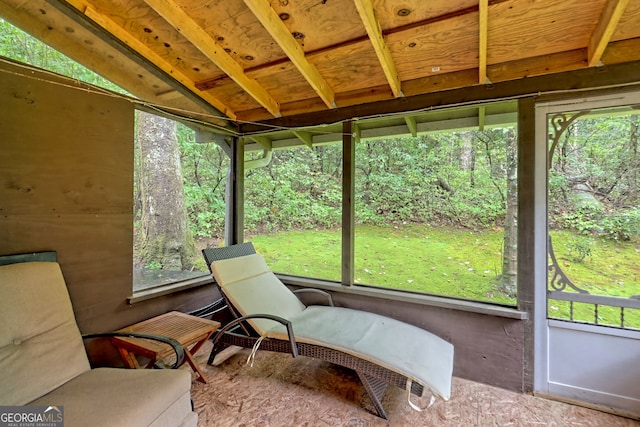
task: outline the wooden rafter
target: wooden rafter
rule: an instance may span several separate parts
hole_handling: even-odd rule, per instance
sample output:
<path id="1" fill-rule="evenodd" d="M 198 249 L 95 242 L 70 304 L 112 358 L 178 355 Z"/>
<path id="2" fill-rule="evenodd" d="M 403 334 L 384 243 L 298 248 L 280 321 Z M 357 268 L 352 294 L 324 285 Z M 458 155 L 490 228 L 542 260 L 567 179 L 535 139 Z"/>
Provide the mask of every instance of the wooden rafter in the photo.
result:
<path id="1" fill-rule="evenodd" d="M 479 0 L 479 83 L 484 85 L 487 81 L 487 54 L 488 32 L 488 0 Z"/>
<path id="2" fill-rule="evenodd" d="M 387 44 L 384 39 L 380 25 L 376 17 L 373 5 L 371 0 L 355 0 L 356 7 L 384 72 L 388 82 L 395 97 L 399 97 L 404 96 L 402 92 L 400 80 L 394 62 Z"/>
<path id="3" fill-rule="evenodd" d="M 254 79 L 247 76 L 241 66 L 201 27 L 173 0 L 143 0 L 171 25 L 223 71 L 227 74 L 244 90 L 275 117 L 281 117 L 279 103 Z"/>
<path id="4" fill-rule="evenodd" d="M 82 13 L 122 42 L 128 45 L 146 59 L 152 63 L 213 106 L 223 114 L 232 119 L 236 118 L 235 112 L 217 98 L 206 92 L 201 91 L 196 87 L 195 82 L 180 71 L 174 67 L 115 22 L 108 17 L 100 13 L 91 5 L 83 1 L 71 1 L 72 5 L 82 12 Z"/>
<path id="5" fill-rule="evenodd" d="M 311 133 L 307 131 L 293 131 L 294 135 L 304 143 L 308 148 L 312 149 L 313 147 L 313 139 Z"/>
<path id="6" fill-rule="evenodd" d="M 256 136 L 249 136 L 248 138 L 261 145 L 264 149 L 269 150 L 273 149 L 272 145 L 272 141 L 268 138 L 264 136 L 254 135 Z"/>
<path id="7" fill-rule="evenodd" d="M 299 44 L 282 21 L 275 10 L 270 5 L 268 0 L 244 0 L 244 2 L 300 72 L 313 88 L 323 101 L 330 108 L 336 108 L 335 99 L 335 94 L 327 82 L 314 65 L 308 61 L 303 50 Z"/>
<path id="8" fill-rule="evenodd" d="M 627 5 L 630 0 L 608 0 L 603 10 L 597 25 L 591 36 L 588 48 L 588 66 L 596 66 L 600 61 L 605 50 Z"/>
<path id="9" fill-rule="evenodd" d="M 417 125 L 416 118 L 412 116 L 406 116 L 404 119 L 410 132 L 413 137 L 417 137 Z"/>

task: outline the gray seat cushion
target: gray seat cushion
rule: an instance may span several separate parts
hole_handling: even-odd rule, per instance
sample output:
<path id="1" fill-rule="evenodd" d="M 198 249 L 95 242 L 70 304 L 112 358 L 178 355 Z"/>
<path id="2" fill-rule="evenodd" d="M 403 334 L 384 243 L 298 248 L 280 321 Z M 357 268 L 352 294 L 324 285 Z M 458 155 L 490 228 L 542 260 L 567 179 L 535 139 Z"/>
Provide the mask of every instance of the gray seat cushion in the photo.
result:
<path id="1" fill-rule="evenodd" d="M 450 399 L 453 364 L 453 345 L 427 331 L 409 324 L 387 317 L 368 312 L 339 307 L 319 306 L 309 306 L 301 313 L 291 318 L 295 339 L 299 342 L 323 346 L 344 352 L 369 361 L 401 374 L 426 387 L 445 400 Z M 265 333 L 267 337 L 287 339 L 286 329 L 279 325 Z"/>

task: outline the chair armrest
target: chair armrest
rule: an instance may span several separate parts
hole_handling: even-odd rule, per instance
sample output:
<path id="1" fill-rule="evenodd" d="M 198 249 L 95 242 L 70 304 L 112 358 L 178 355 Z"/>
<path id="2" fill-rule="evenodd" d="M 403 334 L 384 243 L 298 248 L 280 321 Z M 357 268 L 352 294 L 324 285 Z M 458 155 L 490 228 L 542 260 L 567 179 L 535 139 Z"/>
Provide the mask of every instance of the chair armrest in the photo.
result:
<path id="1" fill-rule="evenodd" d="M 292 326 L 290 321 L 281 317 L 267 314 L 253 314 L 251 315 L 243 316 L 235 319 L 226 324 L 224 327 L 218 330 L 212 341 L 214 346 L 220 337 L 230 329 L 248 319 L 257 318 L 262 318 L 272 320 L 281 323 L 286 327 L 290 345 L 291 345 L 291 353 L 293 357 L 298 357 L 298 350 L 294 335 Z"/>
<path id="2" fill-rule="evenodd" d="M 176 362 L 170 367 L 174 369 L 178 368 L 184 361 L 185 355 L 183 346 L 175 339 L 165 336 L 132 332 L 106 332 L 100 333 L 82 335 L 82 339 L 87 339 L 111 337 L 127 337 L 148 339 L 158 341 L 167 344 L 171 346 L 176 356 Z"/>
<path id="3" fill-rule="evenodd" d="M 300 289 L 294 290 L 293 293 L 306 293 L 304 292 L 312 293 L 316 293 L 322 295 L 326 297 L 328 301 L 328 304 L 333 307 L 334 305 L 331 294 L 327 292 L 318 289 L 312 288 L 302 288 Z"/>

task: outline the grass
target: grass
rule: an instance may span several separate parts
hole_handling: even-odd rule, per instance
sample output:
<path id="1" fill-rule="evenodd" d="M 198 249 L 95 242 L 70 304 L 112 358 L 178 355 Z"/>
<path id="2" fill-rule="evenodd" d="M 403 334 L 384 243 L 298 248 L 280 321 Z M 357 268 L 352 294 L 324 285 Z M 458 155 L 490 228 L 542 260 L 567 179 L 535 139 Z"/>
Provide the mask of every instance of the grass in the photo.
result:
<path id="1" fill-rule="evenodd" d="M 499 291 L 498 286 L 501 271 L 503 231 L 499 229 L 476 231 L 413 225 L 396 226 L 360 226 L 356 228 L 355 269 L 355 283 L 440 295 L 515 306 L 516 300 Z M 563 231 L 552 233 L 554 248 L 559 264 L 575 284 L 593 294 L 626 297 L 640 294 L 640 245 L 636 242 L 618 242 L 597 238 L 587 238 Z M 296 275 L 339 281 L 341 269 L 341 230 L 321 230 L 317 231 L 290 231 L 250 237 L 259 252 L 263 254 L 274 271 Z M 597 317 L 601 324 L 620 325 L 620 309 L 601 307 Z M 549 304 L 550 315 L 557 318 L 570 318 L 569 303 L 552 300 Z M 594 307 L 583 304 L 574 304 L 574 319 L 594 322 Z M 640 328 L 640 310 L 626 309 L 624 322 Z"/>
<path id="2" fill-rule="evenodd" d="M 501 231 L 474 232 L 446 229 L 438 229 L 420 225 L 409 225 L 400 227 L 359 226 L 356 230 L 355 269 L 355 283 L 441 295 L 514 305 L 516 301 L 497 291 L 496 286 L 501 267 L 501 249 L 502 235 Z M 292 231 L 250 237 L 258 251 L 263 254 L 274 271 L 339 281 L 341 269 L 341 232 L 329 230 L 317 231 Z"/>
<path id="3" fill-rule="evenodd" d="M 640 245 L 636 242 L 619 242 L 601 238 L 580 236 L 566 231 L 551 232 L 557 260 L 564 272 L 575 285 L 591 294 L 612 296 L 626 298 L 640 294 Z M 625 309 L 623 313 L 619 308 L 602 306 L 596 310 L 592 304 L 576 303 L 572 305 L 567 301 L 550 300 L 548 310 L 550 318 L 569 319 L 605 325 L 618 326 L 622 324 L 640 329 L 640 309 Z M 591 253 L 581 260 L 585 252 Z"/>

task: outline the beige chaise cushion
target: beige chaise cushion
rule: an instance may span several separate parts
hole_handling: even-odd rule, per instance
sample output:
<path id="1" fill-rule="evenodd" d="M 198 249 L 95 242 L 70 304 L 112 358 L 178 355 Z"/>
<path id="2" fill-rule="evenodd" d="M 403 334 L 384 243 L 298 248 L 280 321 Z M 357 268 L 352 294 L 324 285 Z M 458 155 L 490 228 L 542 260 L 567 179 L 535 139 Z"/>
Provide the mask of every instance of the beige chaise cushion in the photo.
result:
<path id="1" fill-rule="evenodd" d="M 214 277 L 233 306 L 244 316 L 250 314 L 269 314 L 288 319 L 303 311 L 305 307 L 295 295 L 273 274 L 260 254 L 250 255 L 213 262 L 211 266 Z M 248 320 L 251 325 L 261 336 L 278 323 L 274 321 L 261 319 Z"/>
<path id="2" fill-rule="evenodd" d="M 446 401 L 450 398 L 453 366 L 453 345 L 425 330 L 391 318 L 368 312 L 339 307 L 321 306 L 309 306 L 301 313 L 290 319 L 297 342 L 318 345 L 341 351 L 364 359 L 398 373 L 424 386 Z M 267 337 L 287 340 L 286 329 L 279 325 L 266 332 Z"/>
<path id="3" fill-rule="evenodd" d="M 291 321 L 296 341 L 324 346 L 351 354 L 397 372 L 426 387 L 445 400 L 450 398 L 453 366 L 453 345 L 425 330 L 394 319 L 362 311 L 338 307 L 320 306 L 305 307 L 289 289 L 271 272 L 260 253 L 211 263 L 212 271 L 218 283 L 235 308 L 243 315 L 254 314 L 272 314 Z M 270 321 L 253 321 L 252 325 L 261 336 L 287 340 L 286 329 L 281 324 Z"/>

